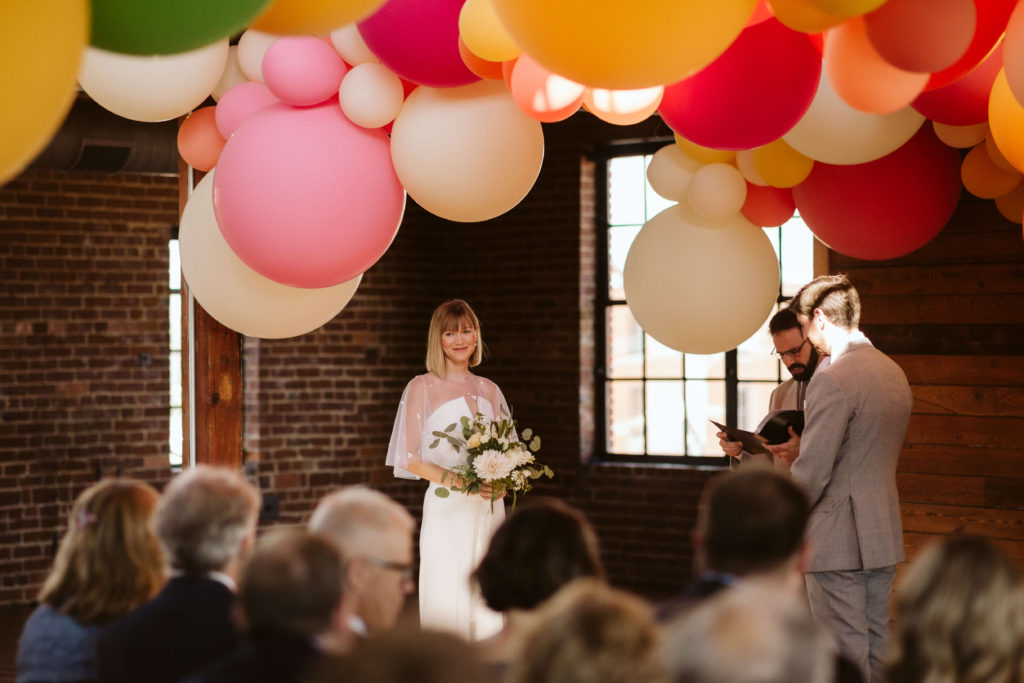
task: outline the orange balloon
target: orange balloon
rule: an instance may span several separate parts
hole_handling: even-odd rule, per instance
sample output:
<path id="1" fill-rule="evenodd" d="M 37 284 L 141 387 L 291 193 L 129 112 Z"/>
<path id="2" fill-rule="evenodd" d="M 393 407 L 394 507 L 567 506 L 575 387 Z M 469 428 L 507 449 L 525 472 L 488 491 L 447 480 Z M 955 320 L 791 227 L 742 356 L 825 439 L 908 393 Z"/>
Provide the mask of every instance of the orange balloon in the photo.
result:
<path id="1" fill-rule="evenodd" d="M 516 105 L 530 117 L 542 122 L 554 122 L 566 119 L 578 110 L 584 98 L 585 87 L 551 72 L 524 53 L 516 61 L 512 68 L 509 83 L 509 88 Z"/>
<path id="2" fill-rule="evenodd" d="M 1001 69 L 992 87 L 989 102 L 989 124 L 993 140 L 1006 159 L 1019 171 L 1024 171 L 1024 135 L 1019 134 L 1024 128 L 1024 108 L 1016 99 L 1011 91 L 1004 71 Z"/>
<path id="3" fill-rule="evenodd" d="M 610 90 L 594 88 L 587 88 L 583 97 L 587 110 L 602 120 L 617 125 L 631 125 L 645 120 L 655 112 L 660 104 L 664 93 L 663 85 L 649 88 L 630 90 Z"/>
<path id="4" fill-rule="evenodd" d="M 1020 223 L 1024 222 L 1024 184 L 1020 184 L 1013 190 L 1009 193 L 995 199 L 996 206 L 1000 213 L 1008 220 L 1015 223 Z"/>
<path id="5" fill-rule="evenodd" d="M 908 71 L 926 73 L 936 72 L 951 66 L 964 55 L 973 38 L 977 24 L 977 14 L 973 0 L 889 0 L 882 6 L 864 17 L 868 37 L 880 56 L 895 67 Z"/>
<path id="6" fill-rule="evenodd" d="M 989 135 L 989 128 L 987 123 L 958 126 L 932 121 L 933 128 L 938 138 L 948 146 L 958 148 L 966 148 L 971 147 L 985 140 Z"/>
<path id="7" fill-rule="evenodd" d="M 282 35 L 322 34 L 367 17 L 384 4 L 384 0 L 273 0 L 262 14 L 249 27 L 267 33 Z"/>
<path id="8" fill-rule="evenodd" d="M 853 108 L 873 114 L 888 114 L 904 108 L 922 91 L 929 78 L 929 74 L 914 73 L 897 69 L 881 58 L 871 44 L 866 33 L 863 18 L 853 17 L 829 32 L 826 40 L 823 65 L 830 81 L 838 95 Z"/>
<path id="9" fill-rule="evenodd" d="M 812 0 L 813 4 L 823 11 L 834 15 L 847 17 L 863 15 L 876 9 L 888 1 L 886 0 Z"/>
<path id="10" fill-rule="evenodd" d="M 215 119 L 216 106 L 208 106 L 193 111 L 182 123 L 179 129 L 177 139 L 178 149 L 181 156 L 188 164 L 197 170 L 207 172 L 215 167 L 226 141 L 221 135 L 217 127 Z"/>
<path id="11" fill-rule="evenodd" d="M 961 167 L 961 178 L 965 187 L 971 194 L 984 199 L 993 199 L 1008 193 L 1020 184 L 1022 177 L 1021 173 L 1014 171 L 1006 171 L 998 167 L 990 158 L 984 144 L 979 144 L 972 149 L 963 160 Z"/>
<path id="12" fill-rule="evenodd" d="M 1006 158 L 991 137 L 987 136 L 983 142 L 990 158 L 997 166 L 1006 171 L 1012 171 L 1016 172 L 1017 170 Z M 983 124 L 988 132 L 987 124 Z"/>
<path id="13" fill-rule="evenodd" d="M 463 62 L 470 71 L 482 78 L 493 80 L 501 80 L 503 77 L 502 66 L 502 62 L 493 62 L 483 59 L 476 55 L 466 46 L 461 37 L 458 37 L 458 49 Z"/>
<path id="14" fill-rule="evenodd" d="M 780 139 L 752 151 L 753 162 L 760 176 L 770 185 L 777 188 L 791 188 L 797 185 L 807 178 L 813 167 L 814 161 L 793 149 L 784 140 Z"/>
<path id="15" fill-rule="evenodd" d="M 811 34 L 816 34 L 839 25 L 844 21 L 844 17 L 827 13 L 818 8 L 811 0 L 768 0 L 769 5 L 775 16 L 780 22 L 791 29 Z"/>
<path id="16" fill-rule="evenodd" d="M 673 133 L 676 142 L 687 156 L 702 163 L 708 164 L 713 163 L 731 163 L 735 158 L 737 152 L 729 150 L 721 150 L 705 147 L 691 141 L 683 137 L 677 133 Z"/>

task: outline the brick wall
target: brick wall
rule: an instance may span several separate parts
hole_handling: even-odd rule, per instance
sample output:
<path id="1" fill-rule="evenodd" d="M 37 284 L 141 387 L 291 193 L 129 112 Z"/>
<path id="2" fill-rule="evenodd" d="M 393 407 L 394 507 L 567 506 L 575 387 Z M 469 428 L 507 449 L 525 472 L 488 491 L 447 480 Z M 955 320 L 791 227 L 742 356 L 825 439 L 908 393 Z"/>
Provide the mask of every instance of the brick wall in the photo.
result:
<path id="1" fill-rule="evenodd" d="M 168 363 L 167 244 L 171 227 L 177 223 L 177 179 L 173 177 L 30 172 L 0 188 L 0 380 L 0 603 L 29 602 L 46 574 L 71 501 L 102 473 L 119 472 L 160 484 L 167 479 L 168 401 Z"/>

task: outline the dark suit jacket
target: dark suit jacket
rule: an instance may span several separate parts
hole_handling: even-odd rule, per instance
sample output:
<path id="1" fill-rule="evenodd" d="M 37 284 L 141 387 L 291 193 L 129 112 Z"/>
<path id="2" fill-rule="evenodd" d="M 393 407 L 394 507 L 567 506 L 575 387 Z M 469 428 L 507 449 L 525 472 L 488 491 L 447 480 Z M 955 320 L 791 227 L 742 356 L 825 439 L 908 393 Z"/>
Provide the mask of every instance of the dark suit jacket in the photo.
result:
<path id="1" fill-rule="evenodd" d="M 239 637 L 231 613 L 235 596 L 224 584 L 209 578 L 178 577 L 171 580 L 155 598 L 109 626 L 101 633 L 98 659 L 100 682 L 105 683 L 174 683 L 212 661 L 233 651 L 239 645 Z"/>
<path id="2" fill-rule="evenodd" d="M 289 683 L 303 680 L 313 665 L 323 657 L 309 637 L 285 633 L 265 634 L 246 643 L 234 652 L 204 668 L 199 672 L 185 679 L 182 683 Z"/>

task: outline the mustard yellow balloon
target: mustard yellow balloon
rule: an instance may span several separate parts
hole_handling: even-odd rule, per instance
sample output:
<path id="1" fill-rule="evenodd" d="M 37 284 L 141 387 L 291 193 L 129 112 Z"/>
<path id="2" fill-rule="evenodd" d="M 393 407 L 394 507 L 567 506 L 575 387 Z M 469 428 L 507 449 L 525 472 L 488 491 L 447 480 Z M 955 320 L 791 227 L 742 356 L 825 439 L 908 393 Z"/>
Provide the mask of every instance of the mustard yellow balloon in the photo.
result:
<path id="1" fill-rule="evenodd" d="M 782 24 L 794 30 L 812 34 L 819 33 L 842 23 L 845 18 L 824 12 L 816 6 L 812 0 L 767 0 L 774 15 Z"/>
<path id="2" fill-rule="evenodd" d="M 18 174 L 48 143 L 64 119 L 76 95 L 76 78 L 84 50 L 88 42 L 90 14 L 88 0 L 65 0 L 57 12 L 51 3 L 28 0 L 0 2 L 0 185 Z"/>
<path id="3" fill-rule="evenodd" d="M 1000 70 L 993 85 L 989 100 L 989 125 L 992 138 L 999 150 L 1010 164 L 1019 171 L 1024 172 L 1024 135 L 1019 134 L 1024 128 L 1024 108 L 1015 98 L 1011 91 L 1004 71 Z"/>
<path id="4" fill-rule="evenodd" d="M 755 167 L 760 176 L 771 186 L 779 188 L 790 188 L 799 184 L 809 176 L 814 164 L 813 160 L 798 152 L 781 139 L 753 150 L 753 159 Z"/>
<path id="5" fill-rule="evenodd" d="M 845 17 L 856 16 L 865 14 L 883 5 L 888 0 L 811 0 L 820 10 L 829 14 Z"/>
<path id="6" fill-rule="evenodd" d="M 475 55 L 487 61 L 502 62 L 517 58 L 523 51 L 509 34 L 500 20 L 494 8 L 493 0 L 467 0 L 460 11 L 459 22 L 459 33 L 467 48 Z"/>
<path id="7" fill-rule="evenodd" d="M 636 89 L 673 83 L 684 78 L 710 63 L 722 53 L 740 33 L 756 7 L 757 0 L 644 0 L 640 3 L 616 0 L 492 0 L 498 15 L 508 32 L 523 50 L 546 68 L 564 77 L 589 86 L 610 89 Z"/>
<path id="8" fill-rule="evenodd" d="M 259 31 L 281 35 L 295 35 L 327 33 L 339 27 L 362 19 L 368 16 L 384 4 L 384 0 L 274 0 L 265 11 L 249 26 Z"/>
<path id="9" fill-rule="evenodd" d="M 704 164 L 719 163 L 729 163 L 733 161 L 736 155 L 735 151 L 719 150 L 702 146 L 695 143 L 675 133 L 674 136 L 676 143 L 688 157 Z"/>
<path id="10" fill-rule="evenodd" d="M 1019 185 L 1023 175 L 1016 171 L 1006 171 L 995 164 L 990 157 L 984 144 L 978 144 L 967 154 L 962 163 L 961 170 L 961 178 L 965 188 L 969 192 L 977 197 L 984 199 L 993 199 L 1007 194 Z"/>

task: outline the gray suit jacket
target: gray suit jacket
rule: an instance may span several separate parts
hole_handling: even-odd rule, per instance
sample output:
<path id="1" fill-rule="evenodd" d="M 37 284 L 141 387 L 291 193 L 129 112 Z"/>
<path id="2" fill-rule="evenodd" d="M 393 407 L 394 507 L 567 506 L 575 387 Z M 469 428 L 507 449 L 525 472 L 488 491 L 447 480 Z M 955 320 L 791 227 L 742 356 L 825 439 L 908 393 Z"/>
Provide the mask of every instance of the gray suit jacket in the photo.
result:
<path id="1" fill-rule="evenodd" d="M 907 378 L 897 364 L 877 349 L 861 334 L 856 332 L 848 347 L 829 366 L 813 374 L 805 401 L 805 428 L 801 438 L 800 453 L 791 468 L 793 478 L 807 490 L 812 504 L 808 535 L 813 555 L 808 571 L 835 571 L 879 568 L 892 565 L 904 559 L 901 517 L 895 476 L 898 458 L 906 433 L 913 401 Z"/>

